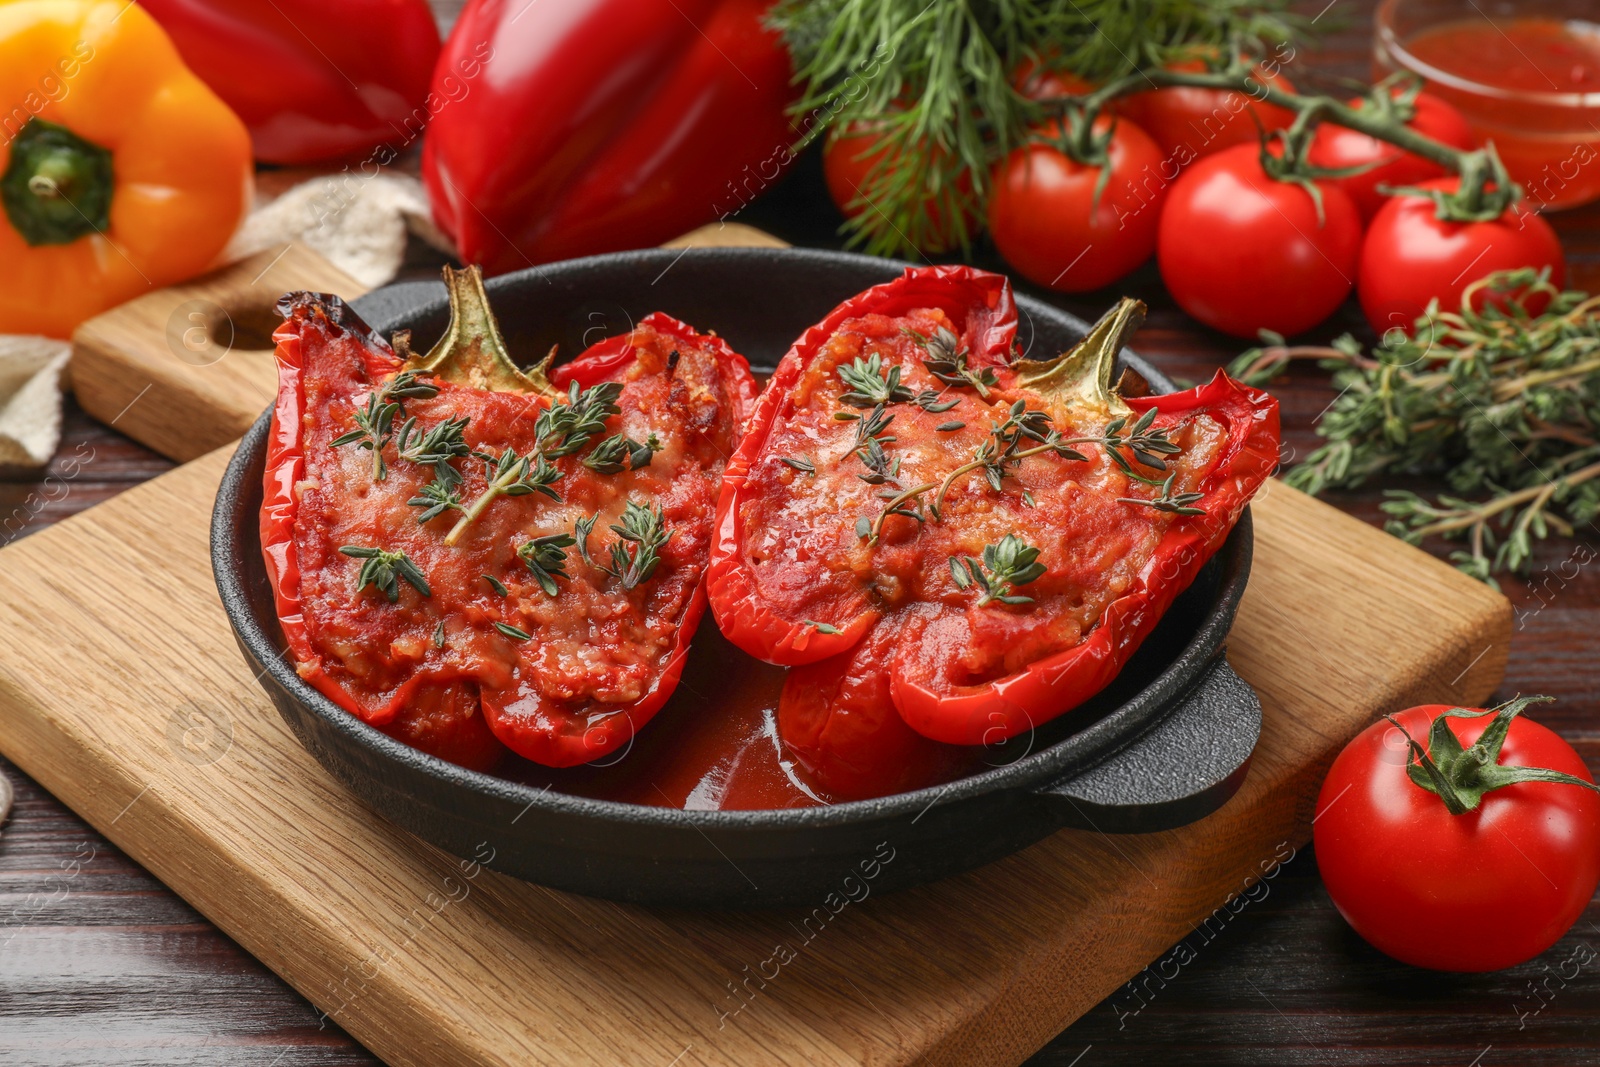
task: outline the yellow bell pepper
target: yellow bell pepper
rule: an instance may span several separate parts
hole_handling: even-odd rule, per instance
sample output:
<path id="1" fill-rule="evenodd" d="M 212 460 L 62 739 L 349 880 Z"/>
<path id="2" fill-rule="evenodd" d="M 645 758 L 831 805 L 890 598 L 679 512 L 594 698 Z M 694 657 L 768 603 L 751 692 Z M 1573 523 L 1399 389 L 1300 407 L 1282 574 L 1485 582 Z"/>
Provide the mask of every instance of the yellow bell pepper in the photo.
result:
<path id="1" fill-rule="evenodd" d="M 166 33 L 144 10 L 127 0 L 0 0 L 0 282 L 0 333 L 37 333 L 66 338 L 81 321 L 111 306 L 199 273 L 213 264 L 250 204 L 252 174 L 250 136 L 240 119 L 184 65 Z"/>

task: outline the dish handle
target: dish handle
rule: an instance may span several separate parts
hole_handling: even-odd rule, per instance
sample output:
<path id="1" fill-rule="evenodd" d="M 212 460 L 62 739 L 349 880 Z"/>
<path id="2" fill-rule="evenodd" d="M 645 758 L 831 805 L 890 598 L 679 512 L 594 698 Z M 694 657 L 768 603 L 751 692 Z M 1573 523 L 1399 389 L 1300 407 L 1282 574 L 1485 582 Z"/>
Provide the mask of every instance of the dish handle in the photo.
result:
<path id="1" fill-rule="evenodd" d="M 1159 723 L 1089 769 L 1078 770 L 1035 791 L 1064 826 L 1113 833 L 1137 833 L 1164 830 L 1188 824 L 1220 808 L 1242 785 L 1261 729 L 1262 709 L 1258 696 L 1219 653 Z"/>

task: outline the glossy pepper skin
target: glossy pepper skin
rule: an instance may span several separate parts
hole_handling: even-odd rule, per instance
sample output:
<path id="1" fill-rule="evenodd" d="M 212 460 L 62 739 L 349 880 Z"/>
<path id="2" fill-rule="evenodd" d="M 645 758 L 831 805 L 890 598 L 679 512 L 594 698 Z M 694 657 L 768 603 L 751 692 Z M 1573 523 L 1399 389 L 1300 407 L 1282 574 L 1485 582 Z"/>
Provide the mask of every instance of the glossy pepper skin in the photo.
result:
<path id="1" fill-rule="evenodd" d="M 0 333 L 67 337 L 81 321 L 121 302 L 199 273 L 211 266 L 247 210 L 253 176 L 247 130 L 217 95 L 185 67 L 168 36 L 143 9 L 120 0 L 14 0 L 0 4 L 0 98 L 10 110 L 0 115 L 0 287 Z"/>
<path id="2" fill-rule="evenodd" d="M 300 675 L 347 712 L 419 749 L 475 769 L 491 768 L 506 749 L 549 767 L 585 764 L 627 745 L 673 694 L 705 605 L 703 560 L 709 512 L 726 447 L 719 443 L 700 509 L 688 506 L 698 494 L 681 480 L 702 478 L 698 468 L 649 466 L 667 482 L 659 502 L 676 522 L 655 577 L 641 582 L 637 592 L 654 611 L 651 589 L 670 583 L 681 592 L 668 641 L 634 700 L 558 699 L 523 671 L 540 653 L 545 632 L 530 624 L 522 644 L 510 645 L 487 629 L 512 601 L 476 581 L 477 572 L 498 573 L 517 597 L 521 564 L 505 558 L 503 529 L 516 528 L 521 539 L 543 530 L 549 510 L 564 503 L 535 494 L 495 502 L 502 515 L 527 500 L 532 507 L 509 515 L 498 533 L 487 529 L 488 515 L 454 547 L 442 538 L 455 516 L 431 528 L 405 514 L 377 540 L 412 551 L 430 586 L 424 600 L 408 587 L 398 608 L 354 591 L 349 598 L 361 623 L 358 658 L 390 659 L 417 635 L 407 628 L 441 629 L 422 657 L 373 686 L 348 670 L 346 622 L 327 601 L 328 532 L 393 514 L 381 499 L 406 473 L 393 444 L 383 487 L 359 492 L 337 475 L 337 445 L 330 445 L 331 418 L 409 364 L 336 297 L 295 292 L 279 303 L 286 322 L 274 333 L 280 381 L 267 448 L 260 527 L 262 550 L 282 630 Z M 604 340 L 544 377 L 543 367 L 524 375 L 512 367 L 477 285 L 452 290 L 453 326 L 440 346 L 445 362 L 417 361 L 438 385 L 436 396 L 409 402 L 431 426 L 446 415 L 470 415 L 466 431 L 475 446 L 526 451 L 542 410 L 574 384 L 579 390 L 646 377 L 635 346 L 642 331 L 673 349 L 674 383 L 691 392 L 676 350 L 709 353 L 716 385 L 728 403 L 725 425 L 736 433 L 754 402 L 755 386 L 745 361 L 719 340 L 658 312 L 643 318 L 635 332 Z M 581 454 L 555 458 L 565 469 L 558 492 L 593 495 L 601 483 L 580 486 Z M 560 589 L 563 597 L 593 570 L 572 552 Z M 623 651 L 591 636 L 590 652 L 601 663 Z M 582 617 L 600 602 L 562 600 L 562 611 Z M 710 422 L 687 429 L 717 433 Z M 501 353 L 487 365 L 477 355 Z M 651 614 L 637 623 L 669 617 Z"/>
<path id="3" fill-rule="evenodd" d="M 395 152 L 418 137 L 429 116 L 425 100 L 441 43 L 434 17 L 426 0 L 342 0 L 332 4 L 315 0 L 138 0 L 170 34 L 188 66 L 231 106 L 249 128 L 256 160 L 278 164 L 301 164 L 351 157 L 389 144 Z"/>
<path id="4" fill-rule="evenodd" d="M 1278 460 L 1278 407 L 1270 397 L 1220 374 L 1205 386 L 1164 396 L 1120 399 L 1108 390 L 1112 362 L 1124 336 L 1142 320 L 1142 306 L 1126 300 L 1077 349 L 1051 364 L 1012 362 L 1018 323 L 1008 284 L 1000 276 L 954 266 L 909 269 L 903 277 L 853 297 L 799 339 L 780 364 L 724 474 L 709 573 L 710 601 L 724 635 L 753 656 L 792 667 L 778 715 L 780 734 L 818 785 L 842 799 L 880 795 L 937 781 L 955 746 L 995 745 L 1070 710 L 1107 686 L 1222 542 Z M 884 569 L 929 538 L 964 536 L 960 523 L 992 522 L 997 510 L 1023 523 L 1057 501 L 1022 504 L 1019 481 L 992 491 L 976 473 L 950 493 L 943 516 L 899 520 L 869 552 L 869 576 L 863 579 L 856 547 L 837 557 L 825 555 L 831 533 L 788 539 L 775 555 L 762 555 L 749 544 L 746 514 L 774 515 L 772 492 L 786 515 L 796 499 L 774 489 L 771 439 L 794 430 L 799 394 L 824 388 L 809 370 L 841 330 L 879 330 L 882 335 L 913 312 L 943 316 L 967 353 L 969 369 L 990 371 L 997 407 L 983 408 L 969 391 L 955 410 L 935 416 L 988 424 L 1016 398 L 1032 410 L 1048 403 L 1095 405 L 1088 422 L 1098 428 L 1120 412 L 1132 423 L 1151 411 L 1152 425 L 1181 435 L 1204 415 L 1207 460 L 1190 471 L 1200 515 L 1181 514 L 1158 528 L 1139 504 L 1104 501 L 1101 515 L 1080 527 L 1115 539 L 1124 522 L 1159 540 L 1122 589 L 1105 592 L 1105 606 L 1066 648 L 1044 643 L 1045 653 L 972 682 L 964 656 L 982 635 L 1010 661 L 1013 650 L 993 634 L 1029 635 L 1022 625 L 1055 625 L 1053 616 L 1027 618 L 1059 600 L 984 608 L 953 586 L 928 600 L 889 600 L 876 580 L 886 574 L 897 593 L 922 570 Z M 911 404 L 900 404 L 895 425 L 898 455 L 920 463 L 930 439 Z M 1078 460 L 1046 456 L 1026 460 L 1061 465 L 1051 476 L 1091 483 L 1110 461 L 1085 444 Z M 1073 558 L 1080 548 L 1070 537 L 1040 560 L 1091 585 L 1101 580 L 1095 563 Z M 817 513 L 817 522 L 847 532 L 849 513 Z M 811 453 L 820 468 L 829 444 L 817 439 Z M 1054 366 L 1073 371 L 1052 380 L 1046 370 Z M 863 580 L 858 590 L 840 579 L 849 574 Z M 905 481 L 928 478 L 925 466 Z"/>
<path id="5" fill-rule="evenodd" d="M 784 113 L 791 97 L 788 53 L 760 21 L 770 0 L 538 0 L 469 0 L 445 45 L 434 86 L 436 94 L 460 64 L 481 57 L 484 69 L 461 97 L 436 114 L 424 138 L 423 172 L 438 225 L 455 239 L 463 259 L 495 274 L 553 260 L 653 245 L 735 211 L 773 182 L 790 160 L 796 135 Z M 492 56 L 479 54 L 484 41 L 492 44 Z"/>

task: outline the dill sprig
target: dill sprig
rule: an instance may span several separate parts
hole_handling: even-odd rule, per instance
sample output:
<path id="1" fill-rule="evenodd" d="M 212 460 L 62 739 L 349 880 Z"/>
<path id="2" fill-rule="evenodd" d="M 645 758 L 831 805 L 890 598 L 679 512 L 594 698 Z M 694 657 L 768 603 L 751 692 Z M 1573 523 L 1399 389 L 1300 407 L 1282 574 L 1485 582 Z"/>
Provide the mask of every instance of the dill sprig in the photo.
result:
<path id="1" fill-rule="evenodd" d="M 404 581 L 425 597 L 431 597 L 431 589 L 423 573 L 403 551 L 393 552 L 370 546 L 346 545 L 338 549 L 342 555 L 365 560 L 358 573 L 356 589 L 357 594 L 371 584 L 392 604 L 398 601 L 400 579 Z"/>
<path id="2" fill-rule="evenodd" d="M 386 467 L 381 451 L 392 441 L 394 420 L 403 413 L 403 399 L 431 399 L 440 391 L 437 385 L 421 380 L 423 372 L 407 370 L 395 375 L 379 388 L 369 393 L 365 407 L 357 409 L 354 416 L 357 427 L 331 440 L 330 448 L 354 443 L 372 452 L 372 475 L 374 482 L 386 479 Z"/>
<path id="3" fill-rule="evenodd" d="M 1368 354 L 1348 335 L 1326 349 L 1292 349 L 1276 344 L 1244 353 L 1230 368 L 1262 381 L 1283 370 L 1293 358 L 1315 358 L 1334 371 L 1331 384 L 1341 392 L 1318 422 L 1317 432 L 1326 442 L 1286 474 L 1287 483 L 1310 493 L 1359 486 L 1378 476 L 1419 473 L 1442 476 L 1449 490 L 1432 500 L 1411 491 L 1388 490 L 1389 531 L 1415 544 L 1437 537 L 1465 540 L 1465 548 L 1450 555 L 1460 570 L 1493 584 L 1493 574 L 1526 570 L 1535 542 L 1554 533 L 1568 537 L 1600 516 L 1600 324 L 1600 295 L 1558 290 L 1543 271 L 1496 272 L 1466 288 L 1459 309 L 1431 308 L 1415 322 L 1412 337 L 1393 329 Z M 1474 310 L 1472 302 L 1488 292 L 1505 304 Z"/>
<path id="4" fill-rule="evenodd" d="M 666 526 L 661 507 L 654 508 L 629 500 L 619 523 L 611 524 L 610 528 L 619 537 L 609 548 L 609 565 L 596 562 L 589 552 L 588 541 L 599 514 L 578 520 L 575 526 L 577 549 L 585 563 L 618 580 L 628 591 L 652 577 L 660 562 L 659 550 L 674 535 Z"/>
<path id="5" fill-rule="evenodd" d="M 1013 605 L 1033 602 L 1033 598 L 1014 593 L 1015 587 L 1031 583 L 1046 572 L 1046 567 L 1037 562 L 1040 551 L 1009 532 L 998 544 L 989 544 L 984 547 L 981 561 L 971 556 L 952 558 L 950 564 L 952 578 L 958 588 L 965 590 L 975 585 L 983 591 L 976 605 L 982 608 L 995 601 Z"/>
<path id="6" fill-rule="evenodd" d="M 983 218 L 992 165 L 1028 139 L 1030 130 L 1045 118 L 1044 108 L 1015 90 L 1014 73 L 1031 60 L 1102 82 L 1141 67 L 1156 67 L 1206 47 L 1263 56 L 1308 23 L 1285 13 L 1286 0 L 1014 0 L 1001 4 L 946 0 L 780 0 L 767 18 L 784 36 L 805 91 L 793 106 L 806 142 L 820 134 L 829 120 L 840 129 L 868 128 L 884 150 L 860 189 L 863 210 L 845 225 L 851 242 L 877 254 L 909 256 L 952 239 L 966 249 L 972 220 Z"/>

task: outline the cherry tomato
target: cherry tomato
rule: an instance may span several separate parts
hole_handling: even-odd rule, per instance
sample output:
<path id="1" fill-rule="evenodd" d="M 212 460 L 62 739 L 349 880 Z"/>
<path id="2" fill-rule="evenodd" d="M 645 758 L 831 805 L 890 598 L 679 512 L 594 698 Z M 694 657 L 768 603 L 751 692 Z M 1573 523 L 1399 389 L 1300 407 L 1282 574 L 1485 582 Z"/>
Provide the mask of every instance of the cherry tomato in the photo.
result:
<path id="1" fill-rule="evenodd" d="M 1600 883 L 1600 795 L 1583 786 L 1554 782 L 1521 782 L 1486 792 L 1474 809 L 1452 815 L 1442 798 L 1415 783 L 1406 772 L 1411 759 L 1403 735 L 1389 723 L 1381 720 L 1356 737 L 1337 757 L 1321 790 L 1313 828 L 1317 861 L 1331 898 L 1352 927 L 1378 949 L 1408 964 L 1450 971 L 1489 971 L 1511 966 L 1538 955 L 1560 938 L 1582 912 Z M 1547 768 L 1590 782 L 1592 777 L 1573 749 L 1551 730 L 1520 717 L 1512 719 L 1497 761 L 1503 765 Z M 1426 745 L 1431 723 L 1450 707 L 1426 704 L 1394 716 L 1416 742 Z M 1472 746 L 1494 719 L 1489 716 L 1445 720 L 1462 746 Z"/>
<path id="2" fill-rule="evenodd" d="M 1090 82 L 1069 71 L 1055 67 L 1042 66 L 1029 58 L 1015 69 L 1012 81 L 1018 92 L 1032 100 L 1046 100 L 1067 96 L 1079 96 L 1092 91 L 1095 86 Z"/>
<path id="3" fill-rule="evenodd" d="M 885 154 L 880 136 L 871 131 L 855 126 L 841 134 L 838 130 L 830 132 L 825 143 L 823 161 L 825 182 L 834 203 L 848 219 L 873 209 L 859 201 L 869 190 L 868 183 Z M 929 196 L 926 202 L 927 219 L 924 230 L 906 234 L 925 253 L 945 252 L 959 244 L 960 233 L 972 233 L 978 220 L 969 207 L 965 214 L 963 227 L 959 230 L 951 224 L 953 213 L 948 202 L 948 194 Z M 953 192 L 964 202 L 969 202 L 972 194 L 971 178 L 963 173 Z"/>
<path id="4" fill-rule="evenodd" d="M 1447 175 L 1445 169 L 1437 164 L 1362 133 L 1330 123 L 1323 123 L 1316 131 L 1307 158 L 1312 165 L 1329 168 L 1344 168 L 1377 164 L 1370 169 L 1348 177 L 1327 179 L 1351 195 L 1365 223 L 1369 222 L 1389 197 L 1377 189 L 1380 184 L 1397 187 L 1408 186 Z M 1413 102 L 1414 114 L 1406 123 L 1408 127 L 1434 140 L 1462 149 L 1470 149 L 1476 146 L 1471 129 L 1464 117 L 1449 103 L 1426 92 L 1417 94 Z M 1361 107 L 1364 101 L 1357 99 L 1349 102 L 1352 107 Z"/>
<path id="5" fill-rule="evenodd" d="M 1255 338 L 1263 328 L 1288 336 L 1317 325 L 1337 308 L 1353 286 L 1361 245 L 1360 215 L 1346 193 L 1321 181 L 1322 220 L 1310 193 L 1298 184 L 1276 181 L 1264 171 L 1256 145 L 1239 145 L 1208 157 L 1185 169 L 1171 186 L 1159 225 L 1158 257 L 1162 277 L 1179 306 L 1201 322 L 1235 336 Z"/>
<path id="6" fill-rule="evenodd" d="M 1430 301 L 1437 297 L 1443 310 L 1458 310 L 1465 287 L 1495 270 L 1551 267 L 1551 282 L 1558 287 L 1564 283 L 1565 269 L 1561 245 L 1554 231 L 1544 219 L 1521 204 L 1511 206 L 1496 220 L 1484 222 L 1452 222 L 1439 219 L 1433 199 L 1413 195 L 1392 197 L 1373 219 L 1361 249 L 1359 295 L 1367 320 L 1378 334 L 1397 327 L 1409 332 Z M 1451 177 L 1422 183 L 1419 188 L 1455 191 L 1460 179 Z M 1544 301 L 1529 300 L 1529 311 L 1538 314 Z M 1480 293 L 1474 302 L 1480 308 L 1490 295 Z"/>
<path id="7" fill-rule="evenodd" d="M 1288 127 L 1296 116 L 1292 111 L 1253 99 L 1241 91 L 1171 87 L 1134 94 L 1116 101 L 1115 110 L 1144 129 L 1159 146 L 1164 157 L 1174 159 L 1180 166 L 1236 145 L 1256 143 L 1259 139 L 1258 121 L 1267 132 Z M 1287 78 L 1280 73 L 1268 74 L 1262 64 L 1253 69 L 1257 77 L 1286 92 L 1295 91 Z M 1203 60 L 1195 59 L 1168 64 L 1168 69 L 1183 72 L 1203 72 L 1208 68 Z"/>
<path id="8" fill-rule="evenodd" d="M 1095 194 L 1102 168 L 1078 163 L 1048 144 L 1034 143 L 1018 148 L 997 168 L 988 213 L 988 226 L 999 253 L 1024 276 L 1041 285 L 1067 293 L 1097 289 L 1116 281 L 1146 261 L 1155 249 L 1157 229 L 1168 183 L 1161 175 L 1162 158 L 1156 144 L 1134 124 L 1118 120 L 1107 147 L 1110 175 L 1096 206 Z M 1102 116 L 1095 124 L 1096 133 L 1111 128 L 1112 119 Z M 1056 126 L 1046 132 L 1056 137 Z"/>

